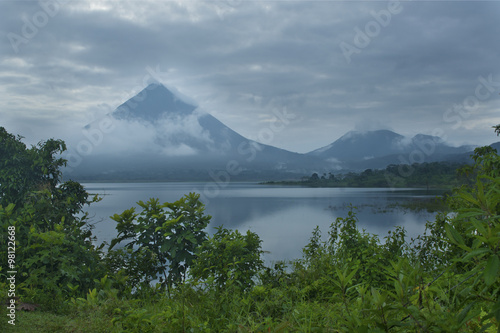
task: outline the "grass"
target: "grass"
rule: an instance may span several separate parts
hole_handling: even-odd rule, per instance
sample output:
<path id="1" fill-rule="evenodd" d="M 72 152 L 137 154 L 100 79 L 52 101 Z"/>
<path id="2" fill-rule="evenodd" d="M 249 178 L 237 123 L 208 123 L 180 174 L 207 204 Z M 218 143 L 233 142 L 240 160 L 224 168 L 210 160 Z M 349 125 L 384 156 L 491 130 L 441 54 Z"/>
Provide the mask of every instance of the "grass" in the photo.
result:
<path id="1" fill-rule="evenodd" d="M 61 331 L 68 332 L 80 332 L 70 327 L 72 321 L 68 321 L 68 316 L 54 314 L 37 310 L 32 312 L 17 311 L 14 325 L 2 323 L 1 328 L 3 332 L 57 332 Z"/>
<path id="2" fill-rule="evenodd" d="M 95 307 L 96 313 L 80 312 L 59 315 L 38 310 L 33 312 L 18 312 L 15 326 L 2 328 L 2 332 L 95 332 L 334 332 L 333 328 L 338 318 L 338 304 L 302 301 L 286 311 L 270 299 L 257 300 L 246 297 L 242 298 L 234 297 L 226 305 L 213 308 L 206 307 L 215 304 L 197 303 L 187 304 L 183 311 L 173 301 L 166 298 L 162 299 L 155 305 L 151 304 L 130 309 L 128 313 L 123 312 L 123 319 L 113 326 L 112 321 L 120 316 L 106 314 L 106 309 L 101 307 Z M 266 315 L 273 305 L 278 307 L 279 316 Z M 212 316 L 214 309 L 218 312 L 218 316 Z"/>

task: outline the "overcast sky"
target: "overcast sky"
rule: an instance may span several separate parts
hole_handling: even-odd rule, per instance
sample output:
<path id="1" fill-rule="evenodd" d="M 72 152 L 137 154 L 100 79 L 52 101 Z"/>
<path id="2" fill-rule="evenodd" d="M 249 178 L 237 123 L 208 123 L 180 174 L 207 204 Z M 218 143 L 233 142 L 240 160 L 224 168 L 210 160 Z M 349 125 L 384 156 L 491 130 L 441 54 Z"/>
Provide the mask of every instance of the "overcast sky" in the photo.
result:
<path id="1" fill-rule="evenodd" d="M 89 122 L 103 117 L 145 87 L 152 77 L 190 97 L 202 108 L 242 135 L 255 139 L 272 129 L 273 135 L 266 143 L 293 151 L 306 152 L 329 144 L 350 130 L 389 129 L 409 137 L 419 133 L 439 135 L 453 144 L 488 144 L 499 140 L 491 127 L 500 121 L 500 3 L 491 1 L 403 1 L 396 3 L 385 1 L 261 1 L 239 0 L 211 1 L 128 1 L 0 0 L 0 124 L 10 132 L 24 136 L 30 144 L 53 137 L 67 140 Z M 286 126 L 272 127 L 271 121 L 276 113 L 288 115 Z"/>

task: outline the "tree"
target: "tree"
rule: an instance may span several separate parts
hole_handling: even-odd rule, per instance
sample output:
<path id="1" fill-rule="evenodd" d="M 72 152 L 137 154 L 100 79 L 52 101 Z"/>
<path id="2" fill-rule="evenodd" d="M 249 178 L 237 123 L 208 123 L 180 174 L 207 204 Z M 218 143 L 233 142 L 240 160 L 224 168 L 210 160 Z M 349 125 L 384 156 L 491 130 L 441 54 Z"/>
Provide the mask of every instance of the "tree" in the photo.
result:
<path id="1" fill-rule="evenodd" d="M 30 297 L 35 301 L 56 306 L 64 298 L 69 285 L 79 286 L 80 292 L 85 292 L 94 284 L 94 279 L 103 273 L 99 263 L 100 251 L 92 243 L 92 227 L 87 220 L 87 216 L 82 210 L 84 206 L 98 200 L 97 196 L 89 200 L 89 195 L 80 183 L 69 181 L 60 184 L 62 175 L 60 168 L 67 163 L 64 159 L 56 157 L 67 148 L 63 141 L 51 139 L 29 148 L 21 141 L 22 137 L 10 134 L 0 126 L 0 230 L 15 230 L 15 260 L 11 262 L 13 266 L 2 265 L 0 274 L 4 280 L 7 271 L 17 270 L 16 282 L 19 290 L 25 289 L 24 296 Z M 8 256 L 7 239 L 2 237 L 0 241 L 0 255 L 4 261 Z"/>
<path id="2" fill-rule="evenodd" d="M 22 141 L 22 137 L 13 135 L 9 133 L 2 127 L 0 127 L 0 205 L 5 206 L 11 203 L 15 204 L 19 208 L 23 201 L 30 192 L 45 189 L 54 190 L 62 175 L 60 168 L 66 164 L 66 160 L 54 157 L 66 150 L 66 146 L 64 142 L 59 140 L 50 139 L 28 149 Z"/>
<path id="3" fill-rule="evenodd" d="M 111 241 L 110 250 L 119 243 L 129 241 L 124 246 L 137 252 L 147 250 L 156 258 L 149 270 L 149 281 L 161 274 L 160 281 L 170 289 L 173 285 L 184 281 L 188 270 L 196 256 L 196 250 L 206 238 L 205 228 L 210 222 L 211 216 L 203 214 L 205 206 L 199 200 L 200 194 L 189 193 L 176 202 L 160 204 L 159 199 L 152 198 L 145 203 L 139 200 L 138 205 L 144 209 L 140 214 L 135 214 L 135 208 L 128 209 L 121 214 L 116 214 L 111 218 L 118 223 L 116 227 L 118 234 L 116 238 Z"/>
<path id="4" fill-rule="evenodd" d="M 194 263 L 191 273 L 193 278 L 203 280 L 212 279 L 217 290 L 220 290 L 229 285 L 234 285 L 243 290 L 250 288 L 253 284 L 253 278 L 263 266 L 261 255 L 263 252 L 261 249 L 261 241 L 258 235 L 250 231 L 243 235 L 237 230 L 234 231 L 226 229 L 221 226 L 217 228 L 217 232 L 200 246 L 198 257 Z"/>
<path id="5" fill-rule="evenodd" d="M 316 182 L 320 180 L 318 179 L 320 179 L 318 174 L 317 173 L 313 173 L 309 179 L 311 181 Z"/>

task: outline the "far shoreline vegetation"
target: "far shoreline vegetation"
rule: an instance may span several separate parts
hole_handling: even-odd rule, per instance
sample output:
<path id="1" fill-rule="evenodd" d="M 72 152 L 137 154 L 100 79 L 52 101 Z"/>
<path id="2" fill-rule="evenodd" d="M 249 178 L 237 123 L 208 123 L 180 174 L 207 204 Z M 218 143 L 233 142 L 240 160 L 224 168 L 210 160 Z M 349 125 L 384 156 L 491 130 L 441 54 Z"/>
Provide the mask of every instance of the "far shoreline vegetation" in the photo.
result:
<path id="1" fill-rule="evenodd" d="M 459 170 L 467 166 L 468 164 L 444 161 L 407 165 L 404 164 L 398 165 L 391 164 L 384 169 L 367 169 L 362 172 L 356 173 L 354 172 L 342 173 L 336 175 L 330 172 L 321 174 L 314 173 L 310 176 L 303 177 L 299 180 L 271 181 L 262 182 L 259 184 L 266 185 L 300 186 L 307 187 L 330 187 L 334 188 L 339 187 L 366 188 L 414 188 L 437 189 L 451 189 L 464 183 L 470 183 L 472 178 Z"/>

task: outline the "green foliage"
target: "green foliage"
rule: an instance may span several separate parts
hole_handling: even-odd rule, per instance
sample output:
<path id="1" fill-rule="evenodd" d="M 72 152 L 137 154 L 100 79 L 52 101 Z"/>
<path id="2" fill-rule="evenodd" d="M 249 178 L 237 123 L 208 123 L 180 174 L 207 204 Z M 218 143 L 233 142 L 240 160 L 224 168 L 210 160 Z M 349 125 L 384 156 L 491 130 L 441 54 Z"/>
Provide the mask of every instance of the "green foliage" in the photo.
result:
<path id="1" fill-rule="evenodd" d="M 157 276 L 154 270 L 150 269 L 153 267 L 157 267 L 159 264 L 156 254 L 146 247 L 142 247 L 136 251 L 130 248 L 110 249 L 103 259 L 106 270 L 118 283 L 115 287 L 125 294 L 131 293 L 134 290 L 146 289 Z"/>
<path id="2" fill-rule="evenodd" d="M 459 249 L 455 246 L 447 241 L 445 226 L 450 223 L 450 218 L 447 214 L 439 213 L 436 216 L 434 221 L 428 221 L 423 235 L 419 235 L 416 239 L 412 240 L 412 245 L 410 249 L 413 255 L 412 257 L 415 264 L 421 264 L 424 269 L 431 271 L 443 267 L 449 266 L 456 253 Z"/>
<path id="3" fill-rule="evenodd" d="M 481 307 L 487 314 L 485 318 L 495 318 L 497 322 L 500 321 L 500 204 L 500 157 L 492 147 L 476 148 L 473 158 L 476 163 L 469 171 L 476 175 L 474 186 L 464 186 L 456 190 L 450 200 L 450 206 L 454 208 L 457 214 L 446 227 L 446 232 L 450 243 L 459 248 L 457 255 L 454 260 L 456 266 L 465 267 L 469 273 L 476 277 L 470 285 L 470 293 L 469 300 L 464 301 L 464 305 L 479 300 L 484 301 Z"/>
<path id="4" fill-rule="evenodd" d="M 254 283 L 253 279 L 263 266 L 261 255 L 263 252 L 261 249 L 261 241 L 258 235 L 250 231 L 243 235 L 237 231 L 233 231 L 226 229 L 221 226 L 217 228 L 217 232 L 200 246 L 198 253 L 198 257 L 195 262 L 192 269 L 191 274 L 193 278 L 206 280 L 211 278 L 218 291 L 230 285 L 236 285 L 239 289 L 246 290 L 250 288 Z"/>
<path id="5" fill-rule="evenodd" d="M 172 282 L 184 281 L 188 270 L 192 265 L 197 256 L 198 247 L 208 238 L 205 229 L 211 220 L 211 216 L 204 214 L 205 206 L 200 200 L 199 202 L 200 194 L 190 193 L 176 202 L 167 204 L 167 207 L 170 211 L 171 220 L 166 222 L 161 229 L 168 240 L 165 244 L 165 249 L 170 254 L 169 261 L 169 275 Z"/>
<path id="6" fill-rule="evenodd" d="M 138 333 L 147 332 L 152 332 L 153 328 L 154 320 L 161 315 L 156 315 L 152 314 L 145 309 L 131 309 L 126 311 L 122 311 L 119 307 L 115 311 L 115 316 L 112 321 L 114 326 L 120 326 L 122 330 L 129 332 L 134 332 Z"/>
<path id="7" fill-rule="evenodd" d="M 65 298 L 68 284 L 79 285 L 85 290 L 93 285 L 93 279 L 103 273 L 99 260 L 101 251 L 92 244 L 91 226 L 87 220 L 87 215 L 81 211 L 84 205 L 97 201 L 97 197 L 89 199 L 89 195 L 79 183 L 70 181 L 59 184 L 61 180 L 60 166 L 65 165 L 65 161 L 55 156 L 66 149 L 64 142 L 57 140 L 48 140 L 28 149 L 21 141 L 21 137 L 16 137 L 6 132 L 5 128 L 0 128 L 0 230 L 15 230 L 15 269 L 20 273 L 15 277 L 19 293 L 24 299 L 42 303 L 49 307 L 58 307 Z M 0 240 L 0 254 L 3 262 L 7 257 L 8 239 L 3 237 Z M 4 280 L 7 265 L 2 265 L 0 275 Z"/>
<path id="8" fill-rule="evenodd" d="M 305 288 L 311 297 L 328 297 L 339 292 L 345 297 L 346 287 L 345 283 L 363 284 L 372 285 L 383 283 L 387 283 L 385 276 L 384 268 L 388 266 L 392 260 L 407 256 L 409 252 L 405 239 L 405 229 L 398 226 L 394 231 L 390 231 L 384 244 L 380 244 L 377 236 L 361 231 L 357 227 L 358 219 L 354 211 L 355 207 L 351 207 L 346 218 L 338 217 L 330 227 L 328 241 L 322 242 L 319 228 L 314 229 L 310 242 L 303 248 L 304 260 L 295 263 L 295 270 L 300 272 L 308 284 Z M 311 284 L 311 280 L 316 280 Z"/>
<path id="9" fill-rule="evenodd" d="M 121 214 L 115 214 L 112 219 L 118 222 L 116 227 L 118 232 L 117 238 L 112 240 L 110 250 L 119 243 L 126 241 L 125 248 L 133 250 L 135 254 L 147 250 L 154 257 L 150 260 L 139 262 L 131 259 L 124 261 L 123 266 L 127 269 L 133 280 L 141 280 L 148 283 L 162 273 L 161 281 L 171 289 L 172 285 L 181 283 L 185 280 L 187 271 L 196 257 L 196 250 L 206 238 L 206 234 L 204 230 L 210 221 L 211 217 L 204 214 L 204 206 L 199 200 L 199 194 L 191 193 L 173 203 L 160 204 L 158 199 L 153 198 L 146 202 L 139 201 L 138 205 L 144 208 L 140 214 L 136 214 L 134 208 L 125 211 Z M 116 255 L 110 252 L 116 260 Z"/>
<path id="10" fill-rule="evenodd" d="M 47 188 L 51 189 L 55 188 L 61 177 L 61 173 L 60 168 L 65 165 L 66 160 L 54 157 L 67 149 L 64 141 L 51 139 L 32 147 L 28 149 L 25 144 L 21 141 L 22 137 L 17 137 L 7 132 L 4 127 L 0 127 L 0 205 L 5 206 L 12 203 L 18 206 L 23 203 L 24 199 L 30 192 Z"/>
<path id="11" fill-rule="evenodd" d="M 337 218 L 330 228 L 328 241 L 322 242 L 319 228 L 314 229 L 310 242 L 304 249 L 304 260 L 294 263 L 294 269 L 289 275 L 293 284 L 298 284 L 309 302 L 329 300 L 342 305 L 338 310 L 340 319 L 335 326 L 342 331 L 386 332 L 391 331 L 495 332 L 499 330 L 500 306 L 499 295 L 500 285 L 500 228 L 498 224 L 500 203 L 500 157 L 488 147 L 477 149 L 473 157 L 475 165 L 467 169 L 468 174 L 475 176 L 475 182 L 457 189 L 448 200 L 448 205 L 454 210 L 453 214 L 438 214 L 435 221 L 427 223 L 425 233 L 409 243 L 405 242 L 405 229 L 398 227 L 387 236 L 381 245 L 376 237 L 359 231 L 356 226 L 357 218 L 352 209 L 345 218 Z"/>

